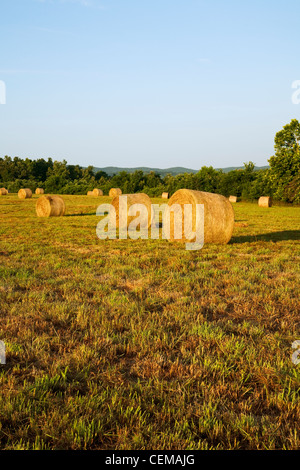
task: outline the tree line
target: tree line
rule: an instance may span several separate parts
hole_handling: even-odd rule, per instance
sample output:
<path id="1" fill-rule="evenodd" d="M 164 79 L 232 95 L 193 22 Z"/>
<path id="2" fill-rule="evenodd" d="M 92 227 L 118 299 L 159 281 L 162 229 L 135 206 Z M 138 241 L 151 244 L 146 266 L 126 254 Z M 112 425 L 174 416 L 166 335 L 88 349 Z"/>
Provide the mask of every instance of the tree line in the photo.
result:
<path id="1" fill-rule="evenodd" d="M 196 173 L 188 173 L 162 176 L 155 172 L 145 173 L 140 170 L 130 173 L 123 171 L 111 176 L 102 171 L 95 172 L 92 166 L 85 168 L 78 165 L 69 165 L 64 159 L 62 162 L 50 159 L 46 160 L 42 158 L 36 160 L 5 156 L 4 158 L 0 158 L 0 185 L 7 188 L 11 192 L 17 192 L 20 188 L 29 187 L 34 191 L 36 187 L 43 187 L 46 193 L 67 194 L 85 194 L 96 187 L 103 190 L 104 194 L 108 194 L 110 188 L 119 187 L 124 194 L 128 193 L 143 192 L 152 197 L 158 197 L 165 191 L 172 195 L 176 190 L 184 188 L 217 193 L 225 196 L 234 195 L 240 198 L 252 200 L 256 199 L 263 195 L 268 195 L 279 201 L 294 203 L 300 204 L 300 123 L 294 119 L 275 135 L 275 153 L 269 160 L 269 169 L 255 170 L 255 164 L 251 162 L 245 163 L 243 168 L 230 171 L 226 173 L 211 166 L 204 166 Z"/>

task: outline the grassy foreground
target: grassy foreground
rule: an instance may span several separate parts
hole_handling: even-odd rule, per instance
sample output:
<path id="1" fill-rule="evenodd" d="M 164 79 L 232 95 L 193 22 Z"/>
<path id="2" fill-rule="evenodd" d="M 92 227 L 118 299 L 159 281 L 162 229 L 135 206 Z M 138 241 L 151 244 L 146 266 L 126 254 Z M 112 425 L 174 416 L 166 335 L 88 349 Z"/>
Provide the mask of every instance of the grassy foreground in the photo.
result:
<path id="1" fill-rule="evenodd" d="M 291 361 L 291 343 L 300 338 L 299 272 L 300 268 L 300 207 L 259 208 L 256 204 L 237 203 L 234 207 L 237 222 L 232 240 L 227 246 L 205 245 L 201 251 L 188 252 L 183 245 L 162 240 L 115 240 L 99 241 L 95 232 L 98 219 L 95 215 L 96 206 L 111 199 L 82 196 L 64 196 L 68 214 L 62 218 L 38 219 L 35 213 L 36 198 L 20 201 L 15 194 L 0 198 L 0 339 L 6 343 L 7 363 L 0 366 L 0 449 L 300 449 L 300 366 Z"/>

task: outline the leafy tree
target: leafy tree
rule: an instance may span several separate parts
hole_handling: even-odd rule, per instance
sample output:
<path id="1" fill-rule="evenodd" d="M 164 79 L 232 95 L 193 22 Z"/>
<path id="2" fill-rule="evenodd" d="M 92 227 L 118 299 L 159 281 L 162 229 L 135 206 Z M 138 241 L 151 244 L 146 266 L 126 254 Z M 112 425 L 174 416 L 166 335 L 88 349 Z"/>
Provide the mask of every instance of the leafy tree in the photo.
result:
<path id="1" fill-rule="evenodd" d="M 78 165 L 67 165 L 67 169 L 69 174 L 69 178 L 73 181 L 77 179 L 80 179 L 82 175 L 82 170 L 80 166 Z"/>
<path id="2" fill-rule="evenodd" d="M 105 172 L 101 170 L 100 170 L 96 172 L 95 177 L 96 180 L 99 181 L 102 179 L 106 180 L 107 178 L 108 180 L 108 174 Z"/>
<path id="3" fill-rule="evenodd" d="M 145 176 L 145 183 L 147 187 L 151 188 L 155 188 L 161 184 L 162 182 L 162 180 L 159 174 L 152 171 L 150 173 Z"/>
<path id="4" fill-rule="evenodd" d="M 294 194 L 293 199 L 297 198 L 297 191 L 299 191 L 298 181 L 300 172 L 300 122 L 293 118 L 290 123 L 284 126 L 282 130 L 276 133 L 275 140 L 275 155 L 269 159 L 270 169 L 270 176 L 274 192 L 275 198 L 282 200 L 290 201 L 290 192 L 286 190 L 290 185 L 294 186 L 293 192 Z"/>
<path id="5" fill-rule="evenodd" d="M 89 166 L 86 168 L 81 170 L 82 172 L 82 178 L 85 178 L 83 179 L 88 180 L 92 178 L 94 179 L 95 175 L 94 176 L 93 166 Z"/>
<path id="6" fill-rule="evenodd" d="M 53 167 L 53 163 L 51 158 L 50 157 L 47 161 L 43 159 L 39 159 L 35 161 L 32 162 L 32 176 L 37 179 L 41 181 L 45 181 L 47 177 L 48 168 L 52 168 Z"/>
<path id="7" fill-rule="evenodd" d="M 219 170 L 215 170 L 212 166 L 208 167 L 204 166 L 199 170 L 199 172 L 192 176 L 195 182 L 193 190 L 194 189 L 207 192 L 216 192 L 219 185 L 220 177 L 221 173 Z"/>

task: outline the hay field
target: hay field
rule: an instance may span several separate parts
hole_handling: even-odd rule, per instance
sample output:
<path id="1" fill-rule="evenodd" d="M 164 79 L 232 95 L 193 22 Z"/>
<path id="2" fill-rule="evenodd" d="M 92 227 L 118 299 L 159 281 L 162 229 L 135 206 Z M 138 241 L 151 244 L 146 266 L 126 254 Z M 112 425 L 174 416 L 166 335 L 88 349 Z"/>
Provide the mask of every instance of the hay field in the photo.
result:
<path id="1" fill-rule="evenodd" d="M 20 201 L 15 193 L 0 198 L 0 294 L 1 338 L 7 346 L 7 364 L 0 366 L 0 449 L 300 449 L 300 366 L 291 362 L 292 342 L 300 338 L 299 272 L 300 268 L 300 207 L 275 206 L 266 209 L 250 203 L 234 204 L 236 224 L 231 242 L 226 246 L 206 245 L 200 251 L 188 252 L 183 245 L 161 240 L 98 240 L 96 233 L 97 218 L 94 213 L 100 200 L 86 196 L 63 196 L 66 204 L 66 216 L 57 218 L 37 218 L 35 211 L 36 196 Z M 111 198 L 103 197 L 100 202 L 110 202 Z"/>

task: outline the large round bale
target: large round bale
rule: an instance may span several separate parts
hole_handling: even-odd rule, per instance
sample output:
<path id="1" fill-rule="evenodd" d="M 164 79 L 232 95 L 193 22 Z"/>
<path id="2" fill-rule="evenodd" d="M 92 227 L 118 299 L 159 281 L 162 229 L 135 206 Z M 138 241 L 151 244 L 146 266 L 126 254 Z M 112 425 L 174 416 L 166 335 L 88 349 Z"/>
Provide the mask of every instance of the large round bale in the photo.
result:
<path id="1" fill-rule="evenodd" d="M 36 188 L 35 193 L 35 194 L 40 195 L 44 194 L 44 189 L 42 188 Z"/>
<path id="2" fill-rule="evenodd" d="M 271 197 L 267 197 L 263 196 L 264 197 L 260 197 L 258 201 L 258 205 L 261 207 L 265 207 L 265 208 L 273 206 L 272 205 L 272 201 Z"/>
<path id="3" fill-rule="evenodd" d="M 88 191 L 87 194 L 87 196 L 93 196 L 93 191 Z"/>
<path id="4" fill-rule="evenodd" d="M 117 196 L 122 195 L 122 192 L 120 188 L 111 188 L 109 192 L 109 197 L 113 197 L 113 198 Z"/>
<path id="5" fill-rule="evenodd" d="M 204 205 L 204 243 L 221 244 L 225 244 L 230 241 L 234 227 L 234 213 L 232 205 L 227 198 L 221 195 L 212 193 L 185 189 L 180 189 L 173 194 L 168 203 L 169 209 L 173 205 L 181 205 L 182 214 L 180 231 L 182 235 L 180 239 L 176 239 L 176 241 L 185 242 L 193 242 L 195 238 L 191 239 L 185 237 L 184 218 L 184 205 L 191 205 L 192 209 L 191 231 L 196 232 L 196 204 L 200 204 Z M 164 224 L 170 224 L 170 240 L 174 241 L 174 224 L 175 216 L 171 209 L 164 219 Z M 175 229 L 178 230 L 177 224 Z"/>
<path id="6" fill-rule="evenodd" d="M 167 192 L 163 192 L 161 197 L 164 199 L 168 199 L 169 198 L 169 194 Z"/>
<path id="7" fill-rule="evenodd" d="M 18 197 L 21 199 L 31 198 L 32 196 L 32 191 L 28 188 L 24 188 L 26 189 L 20 189 L 18 193 Z"/>
<path id="8" fill-rule="evenodd" d="M 237 201 L 237 196 L 231 196 L 233 195 L 229 196 L 229 201 L 232 203 L 236 203 Z"/>
<path id="9" fill-rule="evenodd" d="M 3 195 L 7 195 L 8 193 L 7 189 L 5 188 L 0 188 L 0 196 Z"/>
<path id="10" fill-rule="evenodd" d="M 103 191 L 100 189 L 95 188 L 92 193 L 93 193 L 93 196 L 96 197 L 103 196 Z"/>
<path id="11" fill-rule="evenodd" d="M 147 219 L 141 219 L 146 222 L 142 224 L 145 228 L 146 224 L 148 229 L 151 225 L 153 213 L 152 215 L 152 209 L 151 200 L 149 196 L 143 193 L 137 193 L 135 194 L 128 194 L 122 195 L 122 199 L 125 195 L 127 198 L 127 229 L 129 225 L 139 214 L 138 211 L 136 215 L 128 215 L 129 210 L 132 205 L 136 204 L 140 204 L 144 206 L 147 210 Z M 115 209 L 116 215 L 116 228 L 119 228 L 120 224 L 119 225 L 120 219 L 120 208 L 119 201 L 120 195 L 114 197 L 111 203 Z"/>
<path id="12" fill-rule="evenodd" d="M 43 196 L 38 199 L 36 205 L 36 212 L 38 217 L 48 217 L 63 216 L 66 209 L 64 200 L 59 196 L 54 196 L 46 195 L 48 196 Z"/>

